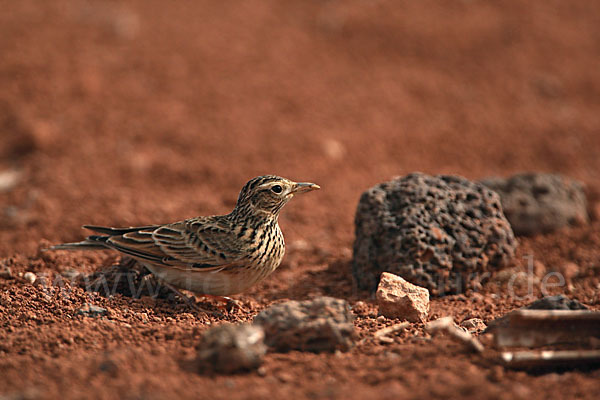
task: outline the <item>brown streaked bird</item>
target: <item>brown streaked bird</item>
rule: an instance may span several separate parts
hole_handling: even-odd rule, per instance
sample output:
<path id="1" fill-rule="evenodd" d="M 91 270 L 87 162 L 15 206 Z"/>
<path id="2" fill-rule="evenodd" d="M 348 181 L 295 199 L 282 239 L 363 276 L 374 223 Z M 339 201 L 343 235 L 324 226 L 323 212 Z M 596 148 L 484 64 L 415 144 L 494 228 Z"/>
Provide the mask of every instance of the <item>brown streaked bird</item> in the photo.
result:
<path id="1" fill-rule="evenodd" d="M 197 217 L 169 224 L 124 228 L 115 228 L 85 225 L 84 228 L 97 232 L 102 235 L 93 235 L 80 242 L 62 244 L 51 247 L 52 250 L 113 249 L 132 257 L 151 271 L 156 277 L 173 286 L 200 294 L 218 296 L 226 296 L 242 292 L 270 275 L 280 265 L 285 249 L 284 239 L 278 224 L 278 217 L 283 206 L 296 194 L 319 189 L 315 183 L 294 182 L 280 176 L 266 175 L 251 179 L 242 189 L 233 212 L 226 215 Z"/>

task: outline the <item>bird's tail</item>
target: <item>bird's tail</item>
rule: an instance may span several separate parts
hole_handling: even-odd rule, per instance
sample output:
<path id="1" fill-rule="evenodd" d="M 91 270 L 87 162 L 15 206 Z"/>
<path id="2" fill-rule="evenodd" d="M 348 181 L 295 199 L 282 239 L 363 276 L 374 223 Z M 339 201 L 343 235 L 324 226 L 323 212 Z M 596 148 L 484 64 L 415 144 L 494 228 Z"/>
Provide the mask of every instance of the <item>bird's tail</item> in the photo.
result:
<path id="1" fill-rule="evenodd" d="M 46 250 L 105 250 L 109 248 L 105 243 L 109 236 L 101 236 L 93 235 L 80 242 L 66 243 L 52 246 Z"/>

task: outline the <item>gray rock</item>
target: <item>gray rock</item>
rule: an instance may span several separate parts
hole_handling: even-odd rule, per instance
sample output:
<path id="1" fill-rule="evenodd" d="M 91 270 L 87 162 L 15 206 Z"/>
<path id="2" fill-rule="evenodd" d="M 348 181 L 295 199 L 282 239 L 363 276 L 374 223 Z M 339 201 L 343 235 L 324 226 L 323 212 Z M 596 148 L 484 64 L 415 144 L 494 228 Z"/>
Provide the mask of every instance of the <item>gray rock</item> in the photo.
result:
<path id="1" fill-rule="evenodd" d="M 5 267 L 1 269 L 0 270 L 0 278 L 9 279 L 13 278 L 13 276 L 12 271 L 10 267 Z"/>
<path id="2" fill-rule="evenodd" d="M 106 308 L 101 307 L 89 304 L 86 304 L 85 307 L 80 308 L 76 313 L 76 315 L 83 315 L 89 317 L 97 317 L 107 315 L 108 311 Z"/>
<path id="3" fill-rule="evenodd" d="M 412 283 L 429 289 L 432 295 L 458 294 L 469 288 L 478 288 L 487 271 L 492 271 L 507 265 L 512 258 L 517 244 L 509 223 L 504 216 L 498 195 L 482 185 L 457 176 L 431 176 L 420 173 L 413 174 L 377 185 L 363 193 L 358 204 L 355 220 L 356 239 L 354 244 L 353 273 L 360 288 L 375 290 L 382 272 L 390 272 L 400 276 Z"/>
<path id="4" fill-rule="evenodd" d="M 588 307 L 576 300 L 571 299 L 561 294 L 560 295 L 548 296 L 542 298 L 534 301 L 528 305 L 519 309 L 534 310 L 587 310 Z M 498 327 L 505 326 L 509 323 L 510 316 L 515 311 L 512 311 L 504 315 L 489 322 L 487 327 L 484 332 L 485 333 L 494 332 Z"/>
<path id="5" fill-rule="evenodd" d="M 355 339 L 355 332 L 352 315 L 348 303 L 344 300 L 327 297 L 320 297 L 312 300 L 302 301 L 292 301 L 276 304 L 258 314 L 255 318 L 254 323 L 263 327 L 265 331 L 267 345 L 279 351 L 295 350 L 317 352 L 341 350 L 345 351 L 352 347 Z"/>
<path id="6" fill-rule="evenodd" d="M 569 178 L 558 175 L 538 173 L 526 173 L 513 176 L 507 179 L 493 178 L 480 181 L 485 185 L 499 194 L 504 212 L 516 235 L 532 235 L 540 233 L 549 232 L 568 225 L 585 223 L 589 220 L 586 199 L 582 184 Z"/>
<path id="7" fill-rule="evenodd" d="M 539 310 L 586 310 L 589 308 L 576 300 L 571 299 L 561 294 L 562 295 L 547 296 L 540 299 L 536 300 L 530 304 L 524 307 L 524 309 Z"/>
<path id="8" fill-rule="evenodd" d="M 236 372 L 253 370 L 257 368 L 262 364 L 266 349 L 264 342 L 264 330 L 259 326 L 255 326 L 248 324 L 232 324 L 226 323 L 221 325 L 211 328 L 204 333 L 202 340 L 199 346 L 197 361 L 200 370 L 204 372 L 213 372 L 230 374 Z"/>

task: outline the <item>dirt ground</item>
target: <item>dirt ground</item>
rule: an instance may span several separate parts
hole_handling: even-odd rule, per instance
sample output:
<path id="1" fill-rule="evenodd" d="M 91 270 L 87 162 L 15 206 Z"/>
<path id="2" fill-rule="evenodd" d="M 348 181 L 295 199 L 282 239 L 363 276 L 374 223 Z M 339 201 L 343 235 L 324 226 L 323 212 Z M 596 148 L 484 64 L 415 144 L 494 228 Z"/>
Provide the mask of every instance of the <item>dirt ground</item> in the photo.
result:
<path id="1" fill-rule="evenodd" d="M 487 334 L 480 337 L 488 347 L 483 356 L 469 354 L 444 337 L 430 337 L 419 323 L 396 335 L 394 343 L 376 343 L 372 332 L 397 321 L 378 317 L 373 297 L 357 290 L 350 273 L 354 213 L 360 194 L 371 185 L 414 171 L 458 174 L 473 179 L 530 171 L 559 172 L 586 183 L 593 217 L 591 224 L 520 240 L 513 268 L 526 272 L 529 258 L 535 260 L 534 273 L 539 280 L 547 271 L 571 271 L 565 284 L 550 290 L 579 300 L 593 309 L 600 309 L 600 9 L 600 1 L 512 1 L 312 0 L 297 2 L 266 0 L 235 1 L 83 0 L 2 0 L 0 20 L 0 269 L 5 271 L 0 278 L 0 398 L 224 398 L 416 398 L 439 397 L 484 398 L 596 398 L 600 389 L 600 370 L 574 370 L 535 375 L 498 366 Z M 118 262 L 116 253 L 40 252 L 50 244 L 81 239 L 83 223 L 119 226 L 169 222 L 194 216 L 230 212 L 241 186 L 251 177 L 270 173 L 321 184 L 322 190 L 296 198 L 285 209 L 279 221 L 289 246 L 283 264 L 268 280 L 236 298 L 247 308 L 222 317 L 208 316 L 169 298 L 113 296 L 84 291 L 66 278 L 100 270 Z M 232 376 L 203 376 L 194 367 L 195 348 L 203 331 L 213 323 L 247 320 L 273 302 L 321 295 L 345 298 L 353 306 L 360 343 L 349 352 L 333 354 L 269 353 L 260 371 Z M 487 322 L 542 295 L 538 280 L 530 288 L 512 294 L 502 280 L 494 280 L 480 292 L 432 300 L 431 319 L 452 314 L 457 322 L 476 316 Z M 87 303 L 107 309 L 107 315 L 97 318 L 77 313 Z M 26 271 L 46 279 L 46 284 L 29 284 Z"/>

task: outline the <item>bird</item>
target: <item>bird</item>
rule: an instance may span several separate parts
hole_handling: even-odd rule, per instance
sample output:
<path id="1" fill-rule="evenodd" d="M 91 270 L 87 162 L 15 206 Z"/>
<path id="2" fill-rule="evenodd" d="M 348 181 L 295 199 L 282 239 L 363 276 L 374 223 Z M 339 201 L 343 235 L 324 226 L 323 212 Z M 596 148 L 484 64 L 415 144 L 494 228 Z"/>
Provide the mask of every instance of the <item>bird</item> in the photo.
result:
<path id="1" fill-rule="evenodd" d="M 49 250 L 99 250 L 112 249 L 130 257 L 145 267 L 160 280 L 169 285 L 205 296 L 229 300 L 227 296 L 241 293 L 269 276 L 281 263 L 285 250 L 284 238 L 278 223 L 278 218 L 283 207 L 297 194 L 320 189 L 319 185 L 307 182 L 297 182 L 275 175 L 264 175 L 253 178 L 244 185 L 240 192 L 234 209 L 227 215 L 200 216 L 168 224 L 122 228 L 88 225 L 82 227 L 96 233 L 79 242 L 54 245 Z"/>

